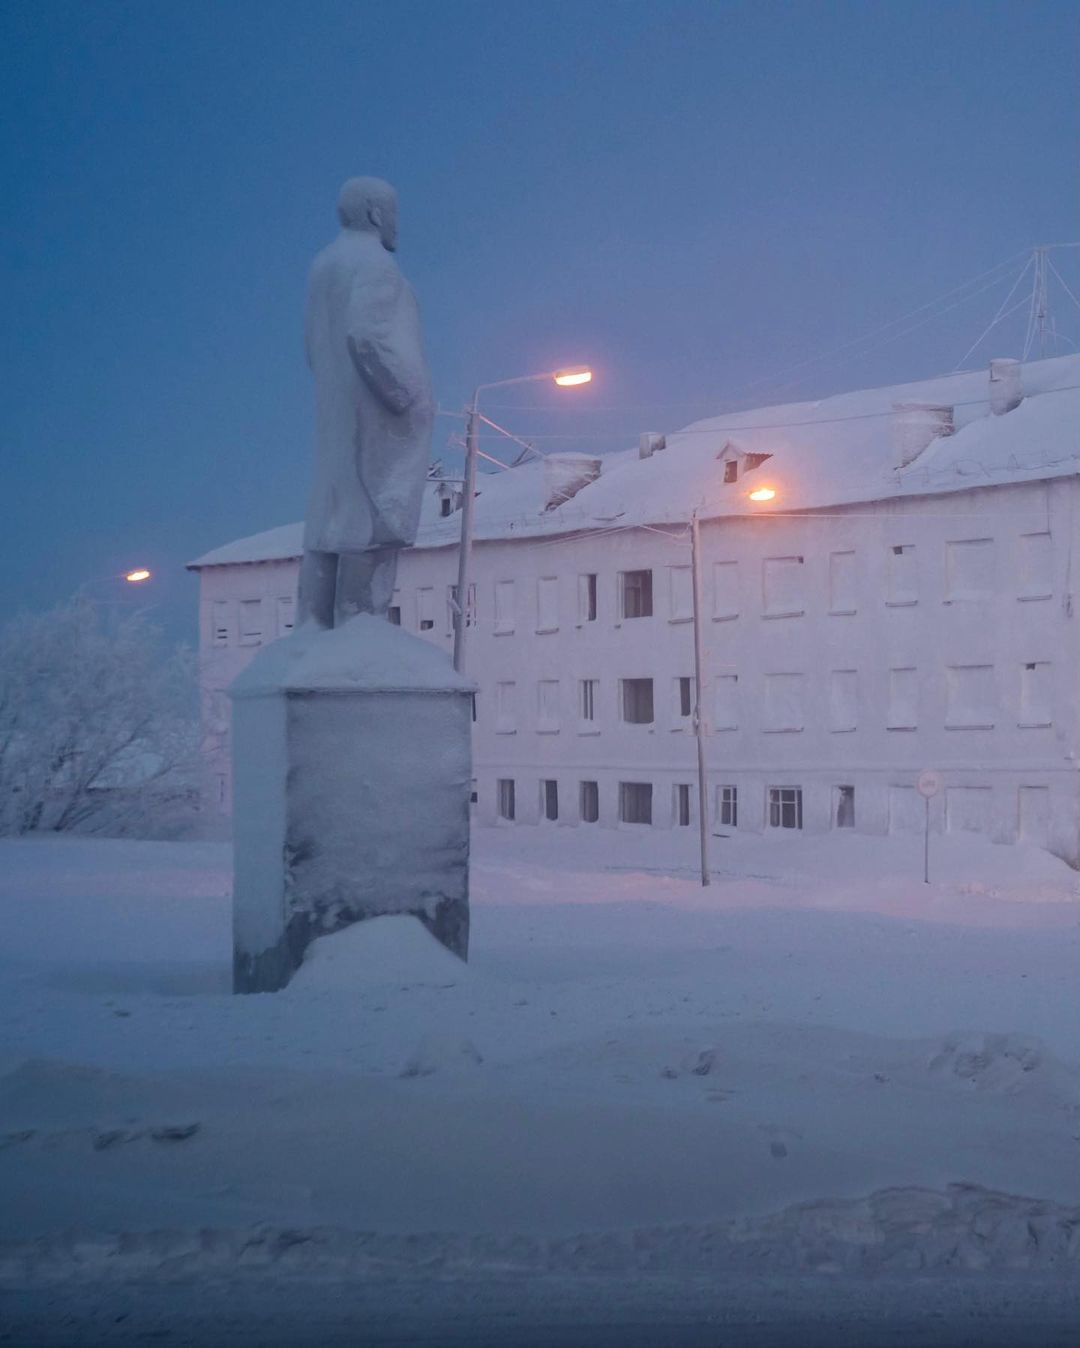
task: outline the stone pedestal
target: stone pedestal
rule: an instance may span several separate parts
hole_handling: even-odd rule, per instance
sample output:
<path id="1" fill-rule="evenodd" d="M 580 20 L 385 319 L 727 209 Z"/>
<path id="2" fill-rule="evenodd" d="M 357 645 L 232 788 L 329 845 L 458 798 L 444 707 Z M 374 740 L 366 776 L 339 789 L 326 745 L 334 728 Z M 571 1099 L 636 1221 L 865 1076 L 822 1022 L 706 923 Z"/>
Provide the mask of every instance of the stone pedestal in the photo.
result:
<path id="1" fill-rule="evenodd" d="M 457 956 L 468 957 L 468 867 L 471 772 L 471 684 L 455 674 L 444 652 L 379 618 L 361 614 L 334 630 L 303 629 L 263 650 L 232 685 L 235 824 L 234 903 L 234 991 L 271 992 L 287 984 L 311 940 L 370 916 L 413 913 Z"/>

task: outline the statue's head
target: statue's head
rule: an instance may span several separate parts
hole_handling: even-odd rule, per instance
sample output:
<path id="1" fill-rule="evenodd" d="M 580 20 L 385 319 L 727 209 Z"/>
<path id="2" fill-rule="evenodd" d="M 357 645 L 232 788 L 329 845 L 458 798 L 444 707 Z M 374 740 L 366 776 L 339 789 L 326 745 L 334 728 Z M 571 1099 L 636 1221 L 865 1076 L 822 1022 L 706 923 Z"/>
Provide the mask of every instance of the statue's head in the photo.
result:
<path id="1" fill-rule="evenodd" d="M 344 229 L 377 233 L 384 247 L 393 253 L 397 245 L 398 211 L 396 190 L 388 183 L 375 177 L 354 177 L 346 181 L 340 191 L 337 209 L 339 219 Z"/>

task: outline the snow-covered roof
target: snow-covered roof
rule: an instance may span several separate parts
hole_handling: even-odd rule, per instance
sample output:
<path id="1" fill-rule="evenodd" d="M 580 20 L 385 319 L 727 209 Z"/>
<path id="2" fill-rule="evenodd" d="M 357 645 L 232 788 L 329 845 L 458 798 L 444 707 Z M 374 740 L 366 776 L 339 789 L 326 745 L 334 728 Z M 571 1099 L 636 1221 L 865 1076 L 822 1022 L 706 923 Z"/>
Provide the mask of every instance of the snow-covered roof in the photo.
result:
<path id="1" fill-rule="evenodd" d="M 544 464 L 536 462 L 480 477 L 475 516 L 475 538 L 491 540 L 563 533 L 614 526 L 685 522 L 696 509 L 702 518 L 805 509 L 967 489 L 978 486 L 1051 478 L 1080 472 L 1080 354 L 1025 364 L 1022 368 L 1023 402 L 1005 415 L 991 414 L 987 368 L 912 383 L 837 395 L 825 399 L 734 412 L 696 422 L 666 437 L 666 447 L 643 460 L 636 449 L 603 455 L 601 475 L 562 505 L 548 511 Z M 892 406 L 903 402 L 953 407 L 955 434 L 935 440 L 903 470 L 895 469 Z M 193 568 L 294 558 L 301 554 L 302 524 L 296 523 L 237 540 L 188 564 Z M 426 489 L 416 547 L 455 545 L 460 536 L 460 515 L 441 516 L 437 481 Z M 725 484 L 721 454 L 728 447 L 768 458 L 746 476 Z M 748 492 L 759 485 L 773 488 L 777 496 L 766 504 L 750 502 Z"/>

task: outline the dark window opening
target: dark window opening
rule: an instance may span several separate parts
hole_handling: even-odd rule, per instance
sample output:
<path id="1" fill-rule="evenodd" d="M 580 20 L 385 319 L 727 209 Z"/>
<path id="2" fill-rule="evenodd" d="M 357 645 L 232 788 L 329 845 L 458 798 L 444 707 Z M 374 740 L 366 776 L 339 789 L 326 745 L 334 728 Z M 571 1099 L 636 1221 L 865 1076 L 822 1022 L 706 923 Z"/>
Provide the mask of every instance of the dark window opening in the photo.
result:
<path id="1" fill-rule="evenodd" d="M 676 784 L 676 821 L 678 826 L 689 826 L 691 822 L 691 791 L 690 784 Z"/>
<path id="2" fill-rule="evenodd" d="M 498 814 L 500 818 L 511 821 L 515 819 L 516 808 L 515 793 L 515 779 L 498 779 L 497 785 L 498 799 Z"/>
<path id="3" fill-rule="evenodd" d="M 542 800 L 544 819 L 551 821 L 558 821 L 558 782 L 553 779 L 547 779 L 541 782 L 542 792 Z"/>
<path id="4" fill-rule="evenodd" d="M 595 621 L 597 616 L 597 574 L 588 572 L 581 577 L 581 591 L 582 621 Z"/>
<path id="5" fill-rule="evenodd" d="M 738 461 L 734 459 L 725 462 L 724 468 L 723 481 L 726 483 L 733 483 L 737 481 L 738 477 Z"/>
<path id="6" fill-rule="evenodd" d="M 581 822 L 590 823 L 599 822 L 599 800 L 598 783 L 594 781 L 580 781 L 579 798 Z"/>
<path id="7" fill-rule="evenodd" d="M 623 721 L 635 724 L 651 724 L 654 720 L 653 680 L 640 678 L 621 680 Z"/>
<path id="8" fill-rule="evenodd" d="M 842 785 L 837 788 L 837 799 L 836 828 L 855 828 L 855 787 L 848 785 Z"/>
<path id="9" fill-rule="evenodd" d="M 619 817 L 621 822 L 639 824 L 652 824 L 652 783 L 622 782 L 619 785 Z"/>
<path id="10" fill-rule="evenodd" d="M 622 617 L 627 618 L 635 618 L 653 616 L 653 591 L 651 570 L 621 572 Z"/>
<path id="11" fill-rule="evenodd" d="M 401 607 L 398 605 L 390 605 L 387 610 L 387 618 L 391 625 L 401 626 Z"/>
<path id="12" fill-rule="evenodd" d="M 692 713 L 692 694 L 691 689 L 692 681 L 690 677 L 680 677 L 678 681 L 679 687 L 679 712 L 682 717 L 689 717 Z"/>
<path id="13" fill-rule="evenodd" d="M 802 816 L 802 789 L 793 787 L 769 788 L 769 824 L 771 828 L 794 829 L 801 829 L 803 825 Z"/>

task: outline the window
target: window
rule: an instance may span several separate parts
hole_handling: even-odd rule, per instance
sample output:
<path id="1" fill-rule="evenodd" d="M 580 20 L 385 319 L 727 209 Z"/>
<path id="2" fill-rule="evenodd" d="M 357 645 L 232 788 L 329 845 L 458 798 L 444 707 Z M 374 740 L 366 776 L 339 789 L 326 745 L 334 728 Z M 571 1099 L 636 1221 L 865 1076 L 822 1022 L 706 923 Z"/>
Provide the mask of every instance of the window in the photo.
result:
<path id="1" fill-rule="evenodd" d="M 968 665 L 964 666 L 951 666 L 946 669 L 946 728 L 989 728 L 995 724 L 997 698 L 993 665 Z"/>
<path id="2" fill-rule="evenodd" d="M 653 616 L 652 574 L 651 570 L 620 572 L 620 617 L 627 619 Z"/>
<path id="3" fill-rule="evenodd" d="M 538 714 L 537 729 L 538 733 L 557 733 L 559 729 L 559 680 L 539 680 L 538 685 Z"/>
<path id="4" fill-rule="evenodd" d="M 726 461 L 724 465 L 723 480 L 725 484 L 735 483 L 738 478 L 738 459 L 731 459 Z"/>
<path id="5" fill-rule="evenodd" d="M 946 602 L 986 600 L 990 598 L 994 590 L 994 546 L 992 538 L 946 542 Z"/>
<path id="6" fill-rule="evenodd" d="M 474 777 L 471 781 L 470 798 L 470 803 L 475 806 L 478 802 L 478 792 L 477 781 Z"/>
<path id="7" fill-rule="evenodd" d="M 619 817 L 621 822 L 635 824 L 652 824 L 652 784 L 637 782 L 619 782 Z"/>
<path id="8" fill-rule="evenodd" d="M 693 681 L 690 677 L 683 676 L 674 679 L 674 713 L 676 720 L 691 718 L 693 710 L 693 697 L 692 693 Z"/>
<path id="9" fill-rule="evenodd" d="M 1021 535 L 1019 539 L 1019 598 L 1026 601 L 1049 599 L 1053 591 L 1053 554 L 1051 533 L 1046 532 Z"/>
<path id="10" fill-rule="evenodd" d="M 857 588 L 856 553 L 852 550 L 834 552 L 830 553 L 829 574 L 829 611 L 833 614 L 854 614 L 857 610 Z"/>
<path id="11" fill-rule="evenodd" d="M 804 676 L 800 673 L 775 673 L 765 675 L 763 718 L 762 729 L 770 733 L 802 731 L 804 725 Z"/>
<path id="12" fill-rule="evenodd" d="M 599 821 L 599 802 L 598 783 L 594 781 L 581 781 L 579 785 L 579 805 L 581 821 L 585 823 L 594 823 Z"/>
<path id="13" fill-rule="evenodd" d="M 292 631 L 294 627 L 295 617 L 295 600 L 293 596 L 278 596 L 276 604 L 276 619 L 277 635 L 281 637 Z"/>
<path id="14" fill-rule="evenodd" d="M 558 820 L 558 784 L 556 779 L 546 779 L 541 781 L 541 803 L 542 815 L 544 819 L 553 822 Z"/>
<path id="15" fill-rule="evenodd" d="M 720 826 L 735 828 L 738 824 L 738 804 L 737 787 L 733 785 L 717 787 L 717 820 Z"/>
<path id="16" fill-rule="evenodd" d="M 455 631 L 458 600 L 458 588 L 456 584 L 452 584 L 447 587 L 447 629 L 449 633 Z M 468 586 L 468 601 L 466 606 L 465 619 L 465 627 L 474 627 L 476 619 L 476 584 L 471 582 Z"/>
<path id="17" fill-rule="evenodd" d="M 727 620 L 737 617 L 739 612 L 738 573 L 738 563 L 734 561 L 715 562 L 713 568 L 713 620 Z"/>
<path id="18" fill-rule="evenodd" d="M 227 601 L 214 601 L 212 605 L 212 642 L 214 646 L 227 646 L 229 639 L 229 607 Z"/>
<path id="19" fill-rule="evenodd" d="M 498 581 L 495 586 L 494 632 L 498 634 L 514 632 L 515 628 L 515 608 L 514 581 Z"/>
<path id="20" fill-rule="evenodd" d="M 496 733 L 514 733 L 516 729 L 516 681 L 503 681 L 496 684 Z"/>
<path id="21" fill-rule="evenodd" d="M 622 703 L 622 719 L 626 722 L 634 724 L 651 724 L 654 720 L 653 691 L 653 680 L 647 678 L 621 679 Z"/>
<path id="22" fill-rule="evenodd" d="M 692 568 L 685 566 L 669 567 L 670 605 L 670 622 L 692 621 L 693 613 Z"/>
<path id="23" fill-rule="evenodd" d="M 792 829 L 802 829 L 802 789 L 797 787 L 771 787 L 769 791 L 769 828 Z"/>
<path id="24" fill-rule="evenodd" d="M 772 617 L 799 616 L 805 611 L 804 582 L 804 560 L 802 556 L 766 558 L 763 563 L 763 599 L 765 616 Z"/>
<path id="25" fill-rule="evenodd" d="M 389 605 L 387 611 L 387 618 L 391 625 L 401 626 L 401 609 L 400 605 Z"/>
<path id="26" fill-rule="evenodd" d="M 515 779 L 497 779 L 497 808 L 499 818 L 510 821 L 514 821 L 516 812 L 515 789 Z"/>
<path id="27" fill-rule="evenodd" d="M 578 619 L 580 623 L 595 621 L 597 617 L 597 575 L 592 573 L 578 575 L 578 595 L 579 615 Z"/>
<path id="28" fill-rule="evenodd" d="M 683 783 L 677 783 L 674 789 L 674 819 L 676 826 L 689 826 L 691 822 L 691 788 L 689 784 Z"/>
<path id="29" fill-rule="evenodd" d="M 448 495 L 440 496 L 440 513 L 442 517 L 447 517 L 453 513 L 453 502 L 452 497 Z"/>
<path id="30" fill-rule="evenodd" d="M 830 678 L 830 730 L 834 732 L 847 732 L 856 730 L 858 722 L 858 673 L 854 670 L 832 670 Z"/>
<path id="31" fill-rule="evenodd" d="M 558 599 L 558 579 L 553 577 L 539 578 L 537 585 L 538 605 L 537 632 L 553 632 L 559 629 Z"/>
<path id="32" fill-rule="evenodd" d="M 470 694 L 471 718 L 472 723 L 476 723 L 478 718 L 477 708 L 478 698 L 478 692 L 475 691 Z"/>
<path id="33" fill-rule="evenodd" d="M 1048 726 L 1052 724 L 1052 713 L 1051 666 L 1049 662 L 1027 662 L 1021 670 L 1020 725 L 1025 727 Z"/>
<path id="34" fill-rule="evenodd" d="M 579 712 L 581 721 L 590 723 L 596 721 L 596 707 L 599 681 L 595 679 L 581 679 L 579 683 Z"/>
<path id="35" fill-rule="evenodd" d="M 915 548 L 912 544 L 893 545 L 888 555 L 888 578 L 886 603 L 895 606 L 915 604 L 918 598 L 918 583 Z"/>
<path id="36" fill-rule="evenodd" d="M 889 672 L 889 703 L 887 725 L 888 729 L 904 730 L 915 729 L 918 723 L 918 682 L 917 671 L 914 667 L 893 668 Z"/>
<path id="37" fill-rule="evenodd" d="M 945 790 L 945 806 L 946 830 L 951 833 L 964 832 L 983 834 L 989 831 L 991 812 L 992 790 L 988 787 L 950 787 Z"/>
<path id="38" fill-rule="evenodd" d="M 434 587 L 422 587 L 417 590 L 417 625 L 420 632 L 434 629 Z"/>
<path id="39" fill-rule="evenodd" d="M 262 625 L 262 601 L 258 599 L 240 601 L 240 620 L 239 641 L 241 645 L 260 645 L 262 641 L 263 630 Z"/>
<path id="40" fill-rule="evenodd" d="M 835 827 L 840 828 L 854 828 L 855 822 L 855 787 L 848 785 L 843 785 L 836 788 Z"/>
<path id="41" fill-rule="evenodd" d="M 714 708 L 713 731 L 734 730 L 738 728 L 738 674 L 724 674 L 716 677 L 714 684 Z"/>

